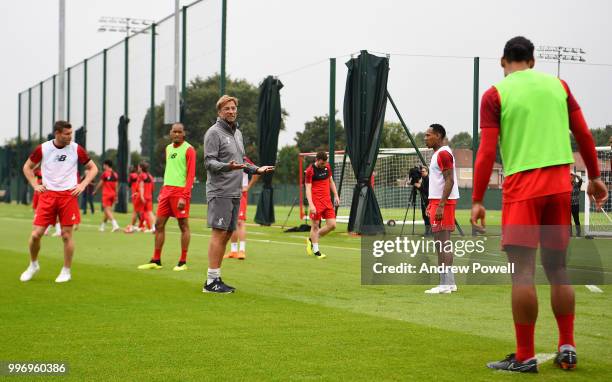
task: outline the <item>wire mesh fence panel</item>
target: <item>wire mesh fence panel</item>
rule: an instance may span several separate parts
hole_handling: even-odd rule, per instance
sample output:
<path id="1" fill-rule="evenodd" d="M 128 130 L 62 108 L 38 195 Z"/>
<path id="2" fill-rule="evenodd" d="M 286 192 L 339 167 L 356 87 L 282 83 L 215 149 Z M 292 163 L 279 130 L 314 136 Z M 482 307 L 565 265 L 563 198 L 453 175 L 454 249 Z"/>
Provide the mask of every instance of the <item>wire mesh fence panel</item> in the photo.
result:
<path id="1" fill-rule="evenodd" d="M 125 77 L 124 44 L 123 42 L 107 50 L 107 65 L 106 88 L 106 145 L 107 153 L 104 154 L 108 157 L 108 150 L 117 150 L 118 144 L 118 126 L 120 117 L 124 114 L 124 105 Z"/>
<path id="2" fill-rule="evenodd" d="M 148 156 L 149 152 L 148 145 L 144 146 L 141 140 L 143 129 L 149 129 L 149 125 L 145 123 L 145 117 L 150 105 L 151 83 L 151 33 L 140 33 L 129 38 L 129 95 L 128 100 L 130 122 L 128 126 L 128 135 L 130 152 L 136 152 Z"/>
<path id="3" fill-rule="evenodd" d="M 221 1 L 215 0 L 213 1 L 203 1 L 187 8 L 186 13 L 186 74 L 187 85 L 197 77 L 204 79 L 219 73 L 220 67 L 221 37 Z"/>
<path id="4" fill-rule="evenodd" d="M 48 139 L 47 138 L 52 132 L 54 122 L 53 119 L 53 110 L 54 104 L 53 99 L 54 95 L 53 90 L 53 78 L 51 77 L 43 82 L 43 87 L 42 124 L 42 135 L 43 141 Z"/>
<path id="5" fill-rule="evenodd" d="M 103 112 L 103 54 L 98 54 L 88 60 L 87 96 L 87 126 L 86 124 L 87 133 L 86 138 L 87 142 L 87 150 L 94 153 L 99 156 L 102 156 L 103 136 L 102 124 Z"/>
<path id="6" fill-rule="evenodd" d="M 84 122 L 84 64 L 81 62 L 71 68 L 70 83 L 70 112 L 69 121 L 75 130 L 83 126 Z"/>

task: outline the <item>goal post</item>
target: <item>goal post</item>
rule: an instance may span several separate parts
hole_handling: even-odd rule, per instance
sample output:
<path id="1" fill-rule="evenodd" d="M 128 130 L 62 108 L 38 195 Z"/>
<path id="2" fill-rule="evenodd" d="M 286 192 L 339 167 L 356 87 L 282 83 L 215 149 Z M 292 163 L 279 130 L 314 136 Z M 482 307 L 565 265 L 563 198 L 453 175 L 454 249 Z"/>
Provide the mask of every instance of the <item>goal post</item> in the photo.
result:
<path id="1" fill-rule="evenodd" d="M 612 190 L 612 149 L 609 147 L 596 147 L 601 179 L 608 188 L 608 199 L 601 209 L 597 209 L 594 203 L 585 192 L 585 202 L 584 206 L 585 220 L 585 235 L 590 236 L 612 236 L 612 201 L 610 198 Z"/>

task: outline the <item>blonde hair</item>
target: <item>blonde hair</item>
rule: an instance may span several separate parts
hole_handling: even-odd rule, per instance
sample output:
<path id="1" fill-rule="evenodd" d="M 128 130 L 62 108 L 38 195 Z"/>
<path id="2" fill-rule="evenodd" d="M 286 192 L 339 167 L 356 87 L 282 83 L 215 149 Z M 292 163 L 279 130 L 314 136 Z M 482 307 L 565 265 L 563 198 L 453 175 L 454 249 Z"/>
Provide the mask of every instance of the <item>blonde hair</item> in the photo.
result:
<path id="1" fill-rule="evenodd" d="M 220 97 L 216 104 L 217 111 L 220 111 L 223 106 L 229 102 L 234 102 L 237 107 L 238 105 L 238 99 L 235 97 L 233 97 L 228 95 L 224 95 Z"/>

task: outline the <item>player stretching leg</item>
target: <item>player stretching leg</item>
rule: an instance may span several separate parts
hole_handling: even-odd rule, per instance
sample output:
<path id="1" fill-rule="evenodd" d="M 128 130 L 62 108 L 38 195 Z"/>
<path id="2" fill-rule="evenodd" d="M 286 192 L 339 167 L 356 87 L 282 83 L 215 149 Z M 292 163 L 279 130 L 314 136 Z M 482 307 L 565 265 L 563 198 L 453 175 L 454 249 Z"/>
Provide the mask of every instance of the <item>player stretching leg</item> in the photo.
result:
<path id="1" fill-rule="evenodd" d="M 104 170 L 94 192 L 94 195 L 102 186 L 102 205 L 104 213 L 103 216 L 103 221 L 98 231 L 104 232 L 106 223 L 109 219 L 112 223 L 112 232 L 120 231 L 120 228 L 112 213 L 112 208 L 116 200 L 118 175 L 113 169 L 113 162 L 110 160 L 105 160 L 103 166 Z"/>
<path id="2" fill-rule="evenodd" d="M 436 244 L 436 249 L 438 253 L 438 265 L 447 266 L 453 266 L 453 253 L 445 251 L 445 243 L 450 240 L 451 233 L 455 228 L 455 208 L 459 193 L 455 167 L 455 159 L 449 147 L 443 144 L 446 134 L 444 127 L 438 124 L 432 124 L 425 132 L 425 145 L 434 150 L 429 168 L 429 201 L 427 213 L 430 217 L 431 228 Z M 440 284 L 424 292 L 428 294 L 446 294 L 457 291 L 454 276 L 451 270 L 440 274 Z"/>
<path id="3" fill-rule="evenodd" d="M 127 233 L 139 232 L 140 228 L 135 225 L 137 218 L 142 224 L 141 203 L 141 198 L 139 192 L 139 177 L 141 172 L 139 166 L 133 165 L 131 169 L 130 173 L 128 177 L 128 183 L 130 187 L 133 210 L 130 224 L 125 228 L 124 232 Z"/>
<path id="4" fill-rule="evenodd" d="M 587 193 L 599 207 L 607 198 L 607 188 L 601 180 L 594 143 L 579 106 L 565 82 L 553 76 L 533 70 L 535 64 L 533 43 L 524 37 L 515 37 L 506 43 L 501 61 L 505 78 L 483 94 L 481 105 L 481 143 L 476 158 L 471 222 L 478 231 L 484 230 L 485 211 L 482 202 L 494 164 L 498 139 L 504 167 L 502 214 L 502 247 L 515 268 L 512 278 L 511 304 L 516 338 L 516 351 L 500 361 L 487 364 L 488 368 L 519 372 L 538 372 L 535 356 L 534 332 L 539 309 L 534 282 L 536 252 L 539 245 L 543 267 L 551 287 L 551 304 L 558 326 L 559 338 L 555 363 L 563 369 L 575 369 L 577 362 L 574 334 L 575 296 L 566 271 L 566 251 L 569 240 L 571 185 L 568 181 L 573 158 L 568 131 L 573 133 L 590 176 Z"/>
<path id="5" fill-rule="evenodd" d="M 181 254 L 178 264 L 173 268 L 174 272 L 187 270 L 187 254 L 190 241 L 189 213 L 191 193 L 195 176 L 196 162 L 196 151 L 185 139 L 185 130 L 183 125 L 179 123 L 174 123 L 170 131 L 170 137 L 173 142 L 166 147 L 166 165 L 164 175 L 164 183 L 158 198 L 157 220 L 156 222 L 154 254 L 149 263 L 141 265 L 137 269 L 161 269 L 161 254 L 165 239 L 165 226 L 169 217 L 176 217 L 181 232 Z"/>
<path id="6" fill-rule="evenodd" d="M 74 244 L 72 236 L 73 226 L 80 223 L 80 213 L 78 197 L 97 174 L 98 169 L 82 147 L 72 141 L 72 126 L 66 121 L 57 121 L 54 125 L 54 139 L 37 146 L 23 166 L 23 173 L 30 184 L 39 195 L 31 236 L 29 241 L 30 265 L 21 275 L 20 280 L 24 282 L 29 281 L 39 270 L 38 257 L 41 245 L 41 239 L 47 226 L 55 223 L 58 218 L 61 225 L 61 234 L 64 245 L 64 266 L 55 281 L 59 283 L 66 282 L 71 279 L 71 268 L 74 249 Z M 85 166 L 86 175 L 82 182 L 78 184 L 78 166 L 79 162 Z M 33 170 L 39 163 L 41 167 L 42 177 L 42 184 L 38 184 Z"/>
<path id="7" fill-rule="evenodd" d="M 306 171 L 305 178 L 306 194 L 309 205 L 310 217 L 312 225 L 309 238 L 306 241 L 306 250 L 308 255 L 313 255 L 318 259 L 323 259 L 327 256 L 320 252 L 319 245 L 319 239 L 335 229 L 336 227 L 336 218 L 334 209 L 334 205 L 339 205 L 339 198 L 335 184 L 332 175 L 331 167 L 327 161 L 328 157 L 327 152 L 317 152 L 315 161 Z M 322 219 L 326 220 L 325 226 L 321 229 L 320 224 Z M 330 197 L 330 188 L 334 198 L 334 204 L 332 204 Z"/>

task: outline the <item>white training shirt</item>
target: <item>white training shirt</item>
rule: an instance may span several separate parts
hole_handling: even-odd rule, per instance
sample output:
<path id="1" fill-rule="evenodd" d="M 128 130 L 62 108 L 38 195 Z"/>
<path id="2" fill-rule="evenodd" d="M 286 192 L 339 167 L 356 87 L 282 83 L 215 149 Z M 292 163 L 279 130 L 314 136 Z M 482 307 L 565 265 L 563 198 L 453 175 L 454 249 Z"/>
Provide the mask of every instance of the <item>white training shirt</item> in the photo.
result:
<path id="1" fill-rule="evenodd" d="M 79 181 L 78 168 L 78 163 L 86 164 L 90 159 L 86 151 L 76 143 L 72 142 L 64 147 L 56 147 L 54 140 L 50 140 L 36 147 L 30 156 L 32 162 L 41 164 L 42 182 L 46 189 L 52 191 L 67 191 L 75 188 Z"/>
<path id="2" fill-rule="evenodd" d="M 453 177 L 454 183 L 451 192 L 448 198 L 449 200 L 459 199 L 459 193 L 456 172 L 456 166 L 455 159 L 450 148 L 447 146 L 442 146 L 432 155 L 429 170 L 429 199 L 441 199 L 443 193 L 445 182 L 440 165 L 442 162 L 439 156 L 440 152 L 448 152 L 452 158 Z"/>

